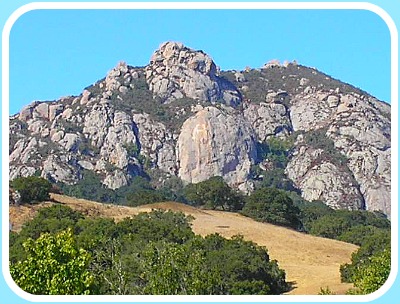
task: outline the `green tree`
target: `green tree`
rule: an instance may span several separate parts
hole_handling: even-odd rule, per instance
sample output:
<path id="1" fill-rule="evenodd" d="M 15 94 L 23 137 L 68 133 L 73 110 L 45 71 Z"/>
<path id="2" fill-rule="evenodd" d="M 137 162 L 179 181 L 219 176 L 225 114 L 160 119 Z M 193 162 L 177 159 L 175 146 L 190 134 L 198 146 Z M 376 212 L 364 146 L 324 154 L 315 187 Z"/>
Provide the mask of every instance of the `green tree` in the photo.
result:
<path id="1" fill-rule="evenodd" d="M 152 212 L 146 213 L 141 213 L 132 218 L 127 218 L 116 224 L 114 233 L 114 237 L 120 237 L 124 235 L 128 235 L 132 238 L 140 239 L 144 242 L 151 242 L 164 241 L 176 243 L 183 243 L 194 237 L 190 222 L 194 218 L 190 216 L 186 216 L 182 213 L 175 213 L 171 211 L 153 210 Z"/>
<path id="2" fill-rule="evenodd" d="M 369 226 L 384 229 L 390 229 L 390 221 L 379 213 L 362 210 L 336 210 L 333 212 L 329 212 L 322 216 L 321 216 L 309 223 L 309 232 L 312 234 L 324 237 L 336 239 L 340 238 L 341 235 L 347 233 L 356 226 Z"/>
<path id="3" fill-rule="evenodd" d="M 262 180 L 257 183 L 256 184 L 256 188 L 265 188 L 269 187 L 281 189 L 287 191 L 299 192 L 299 190 L 295 187 L 293 183 L 286 175 L 283 168 L 274 168 L 266 171 L 261 171 L 261 174 L 258 176 L 262 175 Z"/>
<path id="4" fill-rule="evenodd" d="M 103 243 L 108 241 L 112 236 L 115 230 L 115 223 L 113 219 L 109 218 L 86 218 L 78 220 L 75 225 L 75 229 L 77 234 L 76 238 L 78 245 L 90 251 L 95 249 Z"/>
<path id="5" fill-rule="evenodd" d="M 256 190 L 247 197 L 245 205 L 242 211 L 243 214 L 260 221 L 289 227 L 299 229 L 301 225 L 299 217 L 300 210 L 294 205 L 291 199 L 285 191 L 273 188 L 261 188 Z"/>
<path id="6" fill-rule="evenodd" d="M 198 250 L 198 248 L 206 252 L 206 258 L 207 262 L 205 266 L 211 272 L 218 273 L 221 279 L 220 286 L 220 294 L 280 294 L 288 290 L 289 286 L 285 280 L 285 272 L 279 268 L 277 262 L 270 259 L 266 248 L 259 246 L 252 242 L 244 240 L 242 236 L 234 236 L 230 239 L 226 239 L 216 233 L 205 237 L 201 242 L 193 240 L 192 250 Z"/>
<path id="7" fill-rule="evenodd" d="M 43 178 L 35 176 L 30 176 L 28 177 L 20 177 L 15 179 L 11 181 L 11 185 L 20 195 L 21 203 L 32 203 L 44 201 L 49 199 L 49 193 L 53 185 L 47 180 Z"/>
<path id="8" fill-rule="evenodd" d="M 355 290 L 351 290 L 350 293 L 355 294 L 368 294 L 373 292 L 377 290 L 385 283 L 389 276 L 391 268 L 391 251 L 387 249 L 371 256 L 368 263 L 357 268 L 353 275 L 353 279 Z"/>
<path id="9" fill-rule="evenodd" d="M 344 264 L 340 266 L 341 277 L 342 281 L 347 282 L 354 282 L 354 277 L 358 270 L 362 268 L 367 266 L 370 262 L 370 257 L 380 253 L 385 250 L 390 252 L 391 241 L 390 230 L 376 230 L 375 233 L 364 239 L 362 244 L 360 248 L 355 252 L 352 255 L 350 264 Z"/>
<path id="10" fill-rule="evenodd" d="M 314 222 L 323 216 L 334 212 L 334 210 L 325 204 L 321 201 L 313 201 L 311 202 L 303 201 L 298 204 L 298 206 L 300 210 L 300 216 L 303 227 L 306 232 L 310 232 L 311 226 L 312 228 L 312 223 Z"/>
<path id="11" fill-rule="evenodd" d="M 147 213 L 143 213 L 116 223 L 112 219 L 84 218 L 81 214 L 63 206 L 54 206 L 40 211 L 33 224 L 27 224 L 19 234 L 14 233 L 10 235 L 10 253 L 15 252 L 10 262 L 12 274 L 17 283 L 28 292 L 42 294 L 81 294 L 86 293 L 113 294 L 280 294 L 288 290 L 288 285 L 285 280 L 285 272 L 279 268 L 276 261 L 271 261 L 265 248 L 261 247 L 238 236 L 228 240 L 218 235 L 212 235 L 204 238 L 193 233 L 190 222 L 192 218 L 180 213 L 158 210 Z M 42 232 L 51 230 L 58 231 L 57 235 Z M 32 238 L 36 236 L 41 234 L 35 242 Z M 19 243 L 22 249 L 16 253 Z"/>
<path id="12" fill-rule="evenodd" d="M 9 243 L 10 251 L 10 261 L 15 262 L 26 258 L 26 252 L 23 247 L 23 243 L 29 238 L 36 239 L 43 233 L 56 233 L 70 228 L 74 229 L 78 221 L 84 218 L 82 214 L 73 210 L 69 207 L 57 204 L 52 206 L 39 209 L 38 214 L 31 220 L 25 223 L 19 233 L 13 233 Z"/>
<path id="13" fill-rule="evenodd" d="M 215 176 L 205 181 L 194 184 L 190 184 L 186 186 L 184 190 L 184 194 L 188 202 L 196 206 L 203 206 L 209 209 L 219 209 L 233 211 L 240 210 L 243 205 L 243 200 L 241 195 L 237 192 L 230 188 L 223 180 L 221 176 Z"/>
<path id="14" fill-rule="evenodd" d="M 338 240 L 354 244 L 360 246 L 364 245 L 363 244 L 368 242 L 372 235 L 376 233 L 384 232 L 385 230 L 381 228 L 377 228 L 373 226 L 370 225 L 366 226 L 361 225 L 357 225 L 357 226 L 352 227 L 348 230 L 340 235 L 339 234 Z"/>
<path id="15" fill-rule="evenodd" d="M 106 187 L 101 181 L 100 177 L 96 173 L 89 170 L 83 170 L 82 174 L 82 178 L 77 183 L 73 185 L 69 185 L 60 183 L 59 186 L 64 194 L 78 198 L 82 198 L 99 202 L 108 203 L 114 203 L 118 201 L 117 193 L 113 190 Z"/>
<path id="16" fill-rule="evenodd" d="M 77 247 L 71 229 L 54 235 L 48 234 L 42 234 L 37 240 L 29 239 L 24 243 L 24 247 L 27 253 L 27 259 L 10 265 L 10 272 L 16 284 L 28 293 L 48 295 L 69 295 L 90 294 L 93 290 L 94 286 L 93 277 L 89 272 L 88 267 L 91 257 L 86 251 Z"/>
<path id="17" fill-rule="evenodd" d="M 215 294 L 219 294 L 218 287 L 221 279 L 219 274 L 208 270 L 205 264 L 206 260 L 204 251 L 199 250 L 193 251 L 186 245 L 182 245 L 169 243 L 162 243 L 157 245 L 149 246 L 144 255 L 144 271 L 142 275 L 146 281 L 146 286 L 144 290 L 144 294 L 167 295 L 172 295 L 187 294 L 192 295 Z"/>
<path id="18" fill-rule="evenodd" d="M 139 251 L 143 250 L 143 246 L 139 249 L 132 247 L 127 250 L 127 247 L 131 247 L 125 236 L 122 240 L 115 238 L 104 239 L 94 251 L 93 254 L 93 260 L 90 267 L 95 277 L 95 280 L 99 286 L 99 294 L 123 295 L 134 294 L 142 294 L 143 284 L 144 286 L 143 280 L 140 276 L 143 267 L 137 257 Z"/>
<path id="19" fill-rule="evenodd" d="M 34 219 L 26 223 L 23 227 L 20 233 L 23 236 L 32 238 L 36 239 L 43 233 L 55 233 L 59 232 L 68 228 L 75 228 L 77 222 L 85 217 L 79 212 L 74 210 L 69 207 L 59 204 L 57 204 L 52 206 L 40 209 Z"/>
<path id="20" fill-rule="evenodd" d="M 309 231 L 311 234 L 319 236 L 326 238 L 336 239 L 337 238 L 351 227 L 351 223 L 342 217 L 338 217 L 334 215 L 326 215 L 313 222 Z"/>
<path id="21" fill-rule="evenodd" d="M 136 206 L 153 203 L 166 201 L 166 195 L 162 192 L 154 188 L 151 184 L 149 180 L 141 176 L 137 176 L 133 178 L 131 183 L 126 190 L 126 204 L 129 206 Z"/>
<path id="22" fill-rule="evenodd" d="M 165 196 L 161 193 L 156 190 L 150 189 L 140 189 L 133 192 L 131 192 L 126 196 L 127 200 L 127 205 L 132 207 L 137 206 L 148 204 L 165 201 Z"/>
<path id="23" fill-rule="evenodd" d="M 294 142 L 294 137 L 290 137 L 286 139 L 283 139 L 275 137 L 272 137 L 262 143 L 258 143 L 257 150 L 258 158 L 263 160 L 267 160 L 273 164 L 276 169 L 278 168 L 283 169 L 287 166 L 289 151 L 293 148 Z"/>

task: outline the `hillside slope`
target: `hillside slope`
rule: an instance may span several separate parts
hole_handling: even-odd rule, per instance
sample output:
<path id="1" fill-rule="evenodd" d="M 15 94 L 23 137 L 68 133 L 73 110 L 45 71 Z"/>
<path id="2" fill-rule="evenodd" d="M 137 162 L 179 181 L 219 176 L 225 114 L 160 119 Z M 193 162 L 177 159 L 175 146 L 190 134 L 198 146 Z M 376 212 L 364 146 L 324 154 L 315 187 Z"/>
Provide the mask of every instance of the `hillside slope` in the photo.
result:
<path id="1" fill-rule="evenodd" d="M 272 259 L 278 260 L 280 267 L 286 271 L 287 281 L 293 283 L 295 288 L 287 294 L 318 294 L 321 287 L 326 288 L 328 285 L 331 290 L 339 294 L 344 294 L 346 290 L 350 288 L 351 284 L 340 283 L 339 265 L 350 261 L 351 253 L 356 250 L 357 246 L 339 241 L 312 236 L 285 228 L 255 221 L 251 219 L 235 213 L 207 210 L 201 210 L 182 204 L 171 202 L 159 203 L 135 207 L 129 207 L 103 204 L 56 194 L 52 194 L 51 198 L 57 203 L 61 203 L 81 212 L 87 216 L 94 216 L 111 217 L 118 221 L 126 217 L 132 216 L 142 212 L 148 212 L 154 209 L 164 209 L 183 212 L 194 217 L 193 224 L 194 232 L 203 236 L 214 233 L 218 233 L 225 237 L 230 237 L 237 234 L 243 235 L 245 239 L 253 241 L 267 248 Z M 45 202 L 37 205 L 25 206 L 10 206 L 10 220 L 13 230 L 18 231 L 24 222 L 33 217 L 39 208 L 53 204 L 53 202 Z"/>

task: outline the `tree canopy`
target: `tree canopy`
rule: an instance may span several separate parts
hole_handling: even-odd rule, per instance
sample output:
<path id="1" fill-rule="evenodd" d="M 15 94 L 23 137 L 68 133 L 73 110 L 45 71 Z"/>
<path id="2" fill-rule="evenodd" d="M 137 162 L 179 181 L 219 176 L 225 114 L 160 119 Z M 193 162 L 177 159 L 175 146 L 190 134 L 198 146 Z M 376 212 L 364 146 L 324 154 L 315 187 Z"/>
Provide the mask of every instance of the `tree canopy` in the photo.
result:
<path id="1" fill-rule="evenodd" d="M 380 288 L 387 280 L 389 276 L 391 269 L 391 249 L 386 249 L 373 255 L 368 258 L 369 262 L 359 266 L 354 272 L 352 278 L 353 284 L 354 282 L 355 289 L 352 289 L 347 293 L 352 294 L 368 294 L 374 292 Z"/>
<path id="2" fill-rule="evenodd" d="M 11 187 L 19 193 L 21 203 L 34 203 L 44 201 L 49 199 L 49 193 L 53 185 L 47 180 L 43 178 L 35 176 L 30 176 L 28 177 L 19 177 L 11 181 Z"/>
<path id="3" fill-rule="evenodd" d="M 291 199 L 285 191 L 274 188 L 261 188 L 256 190 L 247 197 L 245 205 L 242 211 L 243 214 L 261 221 L 279 225 L 286 226 L 297 229 L 302 225 L 299 218 L 300 211 L 293 203 Z"/>
<path id="4" fill-rule="evenodd" d="M 223 181 L 223 178 L 219 176 L 215 176 L 205 181 L 194 184 L 190 184 L 186 186 L 184 190 L 184 194 L 188 202 L 196 206 L 202 206 L 208 209 L 219 209 L 231 211 L 240 210 L 243 205 L 243 199 L 241 195 L 227 185 L 227 183 Z"/>
<path id="5" fill-rule="evenodd" d="M 27 254 L 26 259 L 10 264 L 10 272 L 16 284 L 28 293 L 46 295 L 68 294 L 73 295 L 89 294 L 93 292 L 94 288 L 94 276 L 90 273 L 88 268 L 91 258 L 89 253 L 85 250 L 77 247 L 71 229 L 54 234 L 42 234 L 38 239 L 34 240 L 30 238 L 25 241 L 23 246 Z"/>
<path id="6" fill-rule="evenodd" d="M 277 262 L 270 260 L 267 250 L 238 236 L 228 240 L 216 234 L 204 238 L 193 233 L 190 222 L 192 218 L 180 213 L 157 210 L 147 213 L 142 213 L 118 222 L 103 218 L 87 218 L 65 206 L 58 209 L 54 207 L 43 208 L 32 221 L 34 224 L 27 223 L 19 234 L 13 233 L 10 239 L 10 263 L 13 277 L 19 286 L 28 292 L 42 294 L 85 294 L 90 293 L 115 295 L 120 294 L 217 294 L 280 294 L 290 289 L 285 280 L 285 272 L 279 268 Z M 65 216 L 65 222 L 59 221 L 60 215 Z M 49 229 L 57 232 L 48 233 Z M 55 225 L 58 220 L 61 225 Z"/>

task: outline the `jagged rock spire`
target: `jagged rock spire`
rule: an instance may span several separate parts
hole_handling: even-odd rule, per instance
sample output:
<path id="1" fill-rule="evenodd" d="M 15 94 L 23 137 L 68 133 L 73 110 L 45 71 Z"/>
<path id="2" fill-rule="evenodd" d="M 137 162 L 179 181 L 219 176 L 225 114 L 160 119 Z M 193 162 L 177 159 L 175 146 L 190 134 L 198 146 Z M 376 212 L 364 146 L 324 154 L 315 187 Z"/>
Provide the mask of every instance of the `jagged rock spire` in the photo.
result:
<path id="1" fill-rule="evenodd" d="M 219 101 L 232 106 L 238 106 L 241 102 L 241 95 L 235 86 L 217 75 L 217 68 L 211 57 L 206 54 L 202 51 L 197 51 L 189 48 L 178 42 L 164 42 L 154 53 L 151 57 L 150 63 L 146 68 L 146 77 L 150 90 L 164 102 L 168 102 L 185 97 L 201 101 L 214 103 Z"/>

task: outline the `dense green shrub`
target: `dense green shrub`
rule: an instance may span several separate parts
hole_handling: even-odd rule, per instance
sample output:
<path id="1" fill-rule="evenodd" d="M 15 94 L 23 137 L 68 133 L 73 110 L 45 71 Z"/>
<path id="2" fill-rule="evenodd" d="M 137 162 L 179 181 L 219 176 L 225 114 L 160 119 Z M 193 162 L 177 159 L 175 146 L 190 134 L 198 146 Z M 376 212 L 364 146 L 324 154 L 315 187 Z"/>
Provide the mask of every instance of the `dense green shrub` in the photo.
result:
<path id="1" fill-rule="evenodd" d="M 9 252 L 10 256 L 10 261 L 14 262 L 21 259 L 26 258 L 26 254 L 23 248 L 23 243 L 27 238 L 37 239 L 42 233 L 57 233 L 68 229 L 69 228 L 74 228 L 78 221 L 84 218 L 82 214 L 65 206 L 57 204 L 46 208 L 41 208 L 33 219 L 25 223 L 19 233 L 11 233 L 10 242 L 10 248 Z"/>
<path id="2" fill-rule="evenodd" d="M 165 193 L 157 190 L 150 184 L 149 180 L 141 176 L 137 176 L 133 178 L 129 185 L 121 187 L 115 190 L 107 188 L 101 181 L 100 177 L 92 171 L 85 170 L 83 173 L 83 177 L 77 184 L 73 185 L 59 184 L 59 186 L 65 195 L 81 198 L 104 203 L 111 203 L 121 205 L 135 206 L 157 202 L 165 201 L 167 198 Z"/>
<path id="3" fill-rule="evenodd" d="M 267 171 L 261 170 L 258 165 L 254 165 L 251 171 L 251 175 L 254 177 L 255 183 L 255 189 L 264 188 L 275 188 L 283 190 L 289 192 L 295 192 L 299 193 L 300 191 L 295 187 L 293 183 L 286 175 L 283 168 L 274 168 Z"/>
<path id="4" fill-rule="evenodd" d="M 58 184 L 64 194 L 70 196 L 78 198 L 83 198 L 89 200 L 106 203 L 112 203 L 118 201 L 118 195 L 114 190 L 110 189 L 103 185 L 100 178 L 97 174 L 92 171 L 88 170 L 84 170 L 82 173 L 82 178 L 76 184 L 72 185 L 63 184 L 63 183 Z"/>
<path id="5" fill-rule="evenodd" d="M 346 242 L 354 244 L 360 246 L 367 242 L 370 237 L 375 234 L 379 234 L 381 232 L 385 233 L 384 229 L 369 225 L 363 226 L 365 225 L 358 225 L 350 228 L 346 231 L 340 235 L 339 235 L 337 239 Z"/>
<path id="6" fill-rule="evenodd" d="M 69 231 L 75 231 L 74 242 L 69 240 L 65 246 L 71 244 L 75 248 L 82 248 L 80 252 L 86 257 L 91 256 L 90 263 L 84 258 L 79 274 L 74 267 L 70 273 L 63 272 L 63 281 L 52 280 L 58 276 L 48 267 L 42 267 L 36 273 L 46 278 L 46 282 L 56 281 L 56 285 L 38 284 L 42 294 L 52 293 L 66 294 L 73 293 L 126 294 L 279 294 L 288 290 L 288 285 L 285 280 L 285 272 L 278 267 L 276 261 L 270 261 L 266 249 L 248 241 L 244 241 L 242 237 L 233 237 L 230 241 L 216 234 L 208 237 L 195 236 L 190 226 L 191 218 L 181 213 L 158 211 L 140 214 L 117 223 L 110 219 L 87 219 L 71 210 L 61 208 L 59 214 L 55 208 L 45 208 L 35 220 L 37 226 L 47 226 L 48 221 L 59 219 L 62 214 L 74 224 Z M 10 248 L 15 251 L 17 242 L 24 243 L 27 239 L 27 233 L 14 234 L 10 239 Z M 13 266 L 32 257 L 30 253 L 14 255 Z M 36 261 L 29 265 L 25 263 L 23 269 L 29 268 L 29 273 L 34 273 L 40 261 Z M 75 289 L 69 287 L 86 281 L 85 289 Z M 36 242 L 42 238 L 48 239 L 49 234 L 42 234 L 31 242 Z M 45 257 L 52 255 L 52 250 L 42 250 Z M 66 269 L 58 259 L 53 265 L 60 265 L 61 269 Z M 71 261 L 75 261 L 76 253 L 73 248 Z M 58 245 L 53 247 L 55 256 L 58 251 Z M 23 289 L 28 285 L 21 281 Z M 90 284 L 96 281 L 96 287 Z M 28 223 L 25 227 L 33 227 Z M 59 282 L 67 282 L 62 286 Z M 49 216 L 45 220 L 44 215 Z M 51 242 L 56 241 L 52 237 Z M 22 277 L 17 274 L 16 278 Z M 46 258 L 42 259 L 46 263 Z"/>
<path id="7" fill-rule="evenodd" d="M 300 215 L 300 211 L 293 203 L 291 199 L 285 191 L 274 188 L 261 188 L 256 190 L 247 197 L 242 212 L 245 215 L 260 221 L 290 227 L 298 230 L 301 226 L 299 215 Z"/>
<path id="8" fill-rule="evenodd" d="M 354 282 L 354 277 L 357 273 L 358 269 L 365 267 L 370 261 L 370 257 L 371 257 L 385 250 L 390 250 L 391 243 L 390 230 L 385 230 L 379 229 L 372 234 L 364 238 L 363 242 L 358 250 L 352 254 L 351 260 L 351 264 L 345 264 L 341 265 L 340 269 L 342 281 L 347 282 Z"/>
<path id="9" fill-rule="evenodd" d="M 43 178 L 35 176 L 30 176 L 28 177 L 21 177 L 14 179 L 11 183 L 11 187 L 20 194 L 20 199 L 21 203 L 34 203 L 44 201 L 49 199 L 49 193 L 53 185 L 47 180 Z"/>
<path id="10" fill-rule="evenodd" d="M 91 252 L 100 246 L 100 247 L 107 241 L 115 235 L 116 231 L 116 225 L 114 220 L 109 218 L 81 218 L 75 222 L 76 239 L 77 243 L 80 247 L 85 248 Z"/>
<path id="11" fill-rule="evenodd" d="M 280 294 L 288 290 L 289 286 L 285 280 L 285 272 L 279 268 L 277 262 L 270 259 L 266 248 L 258 246 L 254 243 L 250 241 L 245 241 L 242 236 L 235 236 L 228 240 L 217 234 L 213 234 L 206 237 L 200 242 L 194 244 L 194 248 L 199 247 L 206 252 L 207 268 L 210 272 L 218 274 L 221 286 L 221 290 L 223 294 Z"/>
<path id="12" fill-rule="evenodd" d="M 347 294 L 368 294 L 373 292 L 379 289 L 385 283 L 389 276 L 391 269 L 391 249 L 385 249 L 381 251 L 374 254 L 368 258 L 368 262 L 354 270 L 352 277 L 352 282 L 354 283 L 355 289 L 350 290 Z"/>
<path id="13" fill-rule="evenodd" d="M 318 129 L 307 132 L 304 136 L 304 140 L 307 145 L 311 146 L 316 149 L 322 149 L 323 151 L 321 156 L 334 164 L 338 165 L 342 168 L 347 168 L 346 170 L 348 171 L 347 164 L 348 160 L 346 156 L 340 152 L 335 146 L 333 140 L 329 138 L 326 134 L 327 130 L 323 128 L 322 129 Z"/>
<path id="14" fill-rule="evenodd" d="M 120 236 L 128 234 L 132 235 L 132 237 L 139 237 L 142 241 L 149 242 L 166 241 L 176 243 L 183 243 L 192 238 L 194 234 L 191 228 L 190 221 L 194 218 L 190 217 L 186 217 L 183 213 L 176 213 L 168 211 L 155 210 L 149 213 L 141 213 L 134 217 L 125 219 L 115 225 L 115 229 L 114 236 Z"/>
<path id="15" fill-rule="evenodd" d="M 142 189 L 134 192 L 129 193 L 127 196 L 127 206 L 132 206 L 132 207 L 141 205 L 148 204 L 165 201 L 165 196 L 161 193 L 155 190 L 147 189 Z"/>
<path id="16" fill-rule="evenodd" d="M 125 188 L 126 195 L 125 196 L 126 205 L 131 206 L 136 206 L 153 203 L 160 202 L 168 200 L 167 199 L 166 193 L 163 192 L 156 189 L 150 184 L 149 180 L 139 176 L 134 177 L 130 185 Z M 117 192 L 121 191 L 120 189 L 116 189 Z"/>
<path id="17" fill-rule="evenodd" d="M 271 137 L 266 141 L 262 143 L 257 143 L 257 153 L 259 160 L 267 160 L 272 163 L 275 168 L 279 168 L 283 169 L 287 166 L 288 158 L 290 152 L 293 147 L 294 143 L 294 136 L 286 138 L 282 139 L 283 138 Z"/>
<path id="18" fill-rule="evenodd" d="M 310 230 L 314 222 L 318 220 L 320 218 L 326 215 L 330 214 L 334 212 L 334 210 L 325 204 L 321 201 L 315 201 L 311 202 L 303 201 L 301 203 L 297 204 L 300 210 L 300 216 L 304 231 L 306 232 L 310 232 Z"/>
<path id="19" fill-rule="evenodd" d="M 206 252 L 202 250 L 193 250 L 186 244 L 181 245 L 172 243 L 163 243 L 165 242 L 147 246 L 144 256 L 144 279 L 146 283 L 144 289 L 144 294 L 169 295 L 169 294 L 180 295 L 190 294 L 191 295 L 204 295 L 221 294 L 222 290 L 221 285 L 221 276 L 218 270 L 211 271 L 207 266 L 206 256 Z"/>
<path id="20" fill-rule="evenodd" d="M 10 264 L 10 272 L 16 284 L 28 293 L 42 295 L 76 295 L 89 294 L 94 292 L 94 277 L 89 270 L 89 264 L 92 257 L 85 250 L 77 247 L 71 229 L 60 232 L 55 235 L 49 234 L 42 234 L 39 238 L 35 240 L 28 238 L 23 245 L 27 255 L 26 259 Z"/>
<path id="21" fill-rule="evenodd" d="M 209 179 L 205 181 L 194 184 L 190 184 L 185 187 L 184 192 L 185 197 L 189 203 L 195 206 L 201 206 L 208 209 L 219 209 L 231 211 L 240 210 L 243 205 L 243 199 L 239 192 L 236 191 L 231 188 L 224 182 L 222 177 L 216 176 Z"/>
<path id="22" fill-rule="evenodd" d="M 335 239 L 339 237 L 343 233 L 347 231 L 347 230 L 351 228 L 351 222 L 342 217 L 339 217 L 334 214 L 332 215 L 326 215 L 313 222 L 309 231 L 311 234 L 327 238 Z"/>
<path id="23" fill-rule="evenodd" d="M 329 238 L 338 239 L 342 234 L 346 233 L 355 226 L 370 226 L 385 229 L 390 229 L 390 221 L 386 218 L 382 217 L 380 213 L 358 210 L 351 211 L 349 210 L 337 210 L 333 212 L 329 212 L 309 223 L 309 232 L 315 235 Z"/>

